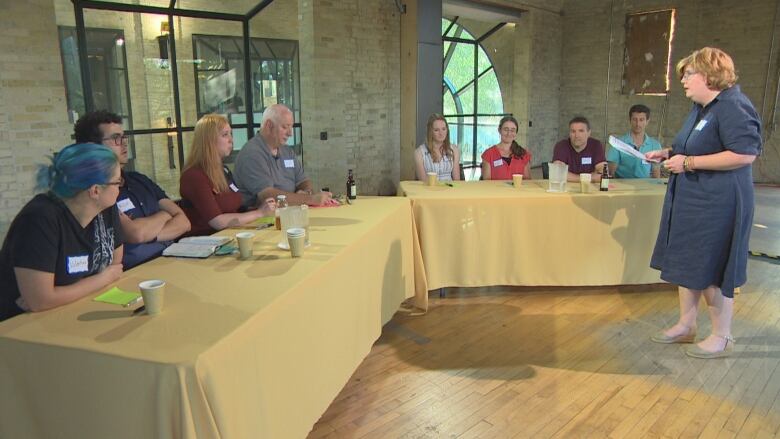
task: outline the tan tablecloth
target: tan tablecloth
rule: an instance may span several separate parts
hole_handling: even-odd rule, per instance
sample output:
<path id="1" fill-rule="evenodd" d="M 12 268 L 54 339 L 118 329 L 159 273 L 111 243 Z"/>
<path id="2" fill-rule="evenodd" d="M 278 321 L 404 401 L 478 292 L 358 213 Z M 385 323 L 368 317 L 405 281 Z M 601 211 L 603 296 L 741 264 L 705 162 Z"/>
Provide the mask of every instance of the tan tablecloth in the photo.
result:
<path id="1" fill-rule="evenodd" d="M 660 283 L 659 273 L 648 266 L 656 236 L 666 187 L 661 180 L 638 180 L 613 180 L 610 192 L 600 192 L 594 183 L 589 194 L 581 194 L 579 183 L 568 183 L 568 193 L 547 193 L 547 180 L 526 180 L 518 190 L 509 182 L 495 181 L 455 182 L 453 187 L 443 185 L 428 187 L 417 181 L 401 182 L 399 193 L 411 199 L 418 233 L 422 257 L 425 287 L 430 290 L 451 286 L 528 285 L 552 285 L 569 286 Z"/>
<path id="2" fill-rule="evenodd" d="M 167 281 L 164 313 L 158 317 L 131 316 L 128 309 L 84 299 L 53 311 L 24 315 L 0 323 L 0 438 L 68 437 L 73 438 L 303 438 L 353 373 L 401 302 L 414 294 L 413 227 L 409 199 L 391 198 L 361 199 L 350 207 L 311 209 L 312 245 L 301 259 L 290 259 L 289 253 L 276 249 L 280 231 L 258 231 L 254 261 L 238 261 L 235 256 L 213 257 L 205 260 L 161 258 L 125 273 L 117 286 L 135 292 L 138 281 L 157 277 Z"/>

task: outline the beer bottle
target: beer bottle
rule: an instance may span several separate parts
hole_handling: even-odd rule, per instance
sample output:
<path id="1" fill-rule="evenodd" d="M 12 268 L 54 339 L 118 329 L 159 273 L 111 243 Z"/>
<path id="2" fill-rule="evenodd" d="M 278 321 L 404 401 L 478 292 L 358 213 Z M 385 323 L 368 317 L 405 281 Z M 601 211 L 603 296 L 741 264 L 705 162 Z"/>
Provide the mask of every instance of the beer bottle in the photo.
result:
<path id="1" fill-rule="evenodd" d="M 610 179 L 608 165 L 605 163 L 602 170 L 600 185 L 600 191 L 608 191 L 609 189 L 609 183 Z"/>
<path id="2" fill-rule="evenodd" d="M 281 210 L 288 207 L 288 204 L 286 199 L 286 195 L 278 195 L 276 201 L 275 220 L 275 224 L 276 230 L 281 230 Z"/>
<path id="3" fill-rule="evenodd" d="M 346 189 L 347 199 L 353 200 L 357 198 L 357 188 L 352 169 L 348 169 L 348 175 L 346 185 Z"/>

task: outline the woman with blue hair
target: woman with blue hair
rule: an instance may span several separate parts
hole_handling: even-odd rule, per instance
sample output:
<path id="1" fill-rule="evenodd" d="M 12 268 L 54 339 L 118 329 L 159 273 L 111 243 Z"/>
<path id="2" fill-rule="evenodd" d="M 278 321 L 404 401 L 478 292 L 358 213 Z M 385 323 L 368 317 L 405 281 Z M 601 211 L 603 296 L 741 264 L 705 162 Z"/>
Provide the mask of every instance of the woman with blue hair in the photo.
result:
<path id="1" fill-rule="evenodd" d="M 46 193 L 37 195 L 21 209 L 11 224 L 0 252 L 0 322 L 26 311 L 42 311 L 58 307 L 105 288 L 120 277 L 122 270 L 123 239 L 117 209 L 115 205 L 121 183 L 120 169 L 116 155 L 107 147 L 94 144 L 75 144 L 66 147 L 55 156 L 49 166 L 40 166 L 37 177 L 38 189 L 47 189 Z"/>

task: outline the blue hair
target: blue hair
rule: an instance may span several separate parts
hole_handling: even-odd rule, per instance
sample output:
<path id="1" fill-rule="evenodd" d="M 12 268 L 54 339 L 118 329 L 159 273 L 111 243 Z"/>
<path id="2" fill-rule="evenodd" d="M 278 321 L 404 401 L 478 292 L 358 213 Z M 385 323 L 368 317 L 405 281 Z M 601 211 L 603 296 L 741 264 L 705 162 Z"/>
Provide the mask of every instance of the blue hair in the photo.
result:
<path id="1" fill-rule="evenodd" d="M 118 165 L 118 160 L 116 154 L 106 146 L 92 143 L 80 143 L 67 146 L 50 158 L 52 165 L 39 165 L 36 178 L 37 182 L 36 189 L 43 190 L 49 190 L 60 198 L 72 198 L 78 193 L 96 184 L 105 184 L 109 182 L 115 169 Z"/>

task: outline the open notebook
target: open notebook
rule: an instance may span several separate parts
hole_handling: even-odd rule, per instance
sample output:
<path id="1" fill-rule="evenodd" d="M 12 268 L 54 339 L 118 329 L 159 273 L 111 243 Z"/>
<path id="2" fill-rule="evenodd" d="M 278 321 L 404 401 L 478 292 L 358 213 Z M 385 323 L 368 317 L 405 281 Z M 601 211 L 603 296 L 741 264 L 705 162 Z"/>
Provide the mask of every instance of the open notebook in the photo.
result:
<path id="1" fill-rule="evenodd" d="M 218 248 L 232 240 L 232 238 L 227 236 L 196 236 L 184 238 L 166 248 L 163 252 L 163 256 L 185 257 L 198 258 L 206 258 L 213 254 Z"/>

